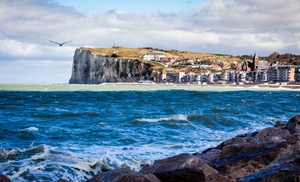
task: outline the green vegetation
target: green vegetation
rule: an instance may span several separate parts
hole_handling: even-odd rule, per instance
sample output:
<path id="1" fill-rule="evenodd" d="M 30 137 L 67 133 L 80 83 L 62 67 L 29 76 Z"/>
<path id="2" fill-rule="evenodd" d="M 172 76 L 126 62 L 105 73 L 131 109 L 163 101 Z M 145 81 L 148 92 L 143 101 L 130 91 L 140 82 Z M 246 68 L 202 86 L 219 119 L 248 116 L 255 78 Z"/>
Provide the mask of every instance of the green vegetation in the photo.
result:
<path id="1" fill-rule="evenodd" d="M 104 56 L 108 56 L 110 57 L 115 54 L 119 57 L 138 59 L 143 55 L 149 52 L 161 52 L 165 54 L 167 58 L 173 59 L 182 58 L 187 58 L 192 59 L 196 58 L 200 59 L 221 60 L 219 59 L 224 60 L 239 61 L 240 59 L 238 58 L 223 54 L 212 54 L 210 53 L 192 52 L 187 51 L 171 50 L 156 49 L 150 48 L 129 48 L 118 46 L 114 46 L 110 48 L 95 48 L 81 47 L 80 49 L 84 50 L 88 50 L 92 52 L 91 53 L 100 55 Z"/>
<path id="2" fill-rule="evenodd" d="M 228 56 L 230 55 L 224 54 L 215 54 L 213 55 L 220 56 Z"/>
<path id="3" fill-rule="evenodd" d="M 154 65 L 158 67 L 160 67 L 164 68 L 166 66 L 163 64 L 158 62 L 152 61 L 147 61 L 150 62 Z"/>

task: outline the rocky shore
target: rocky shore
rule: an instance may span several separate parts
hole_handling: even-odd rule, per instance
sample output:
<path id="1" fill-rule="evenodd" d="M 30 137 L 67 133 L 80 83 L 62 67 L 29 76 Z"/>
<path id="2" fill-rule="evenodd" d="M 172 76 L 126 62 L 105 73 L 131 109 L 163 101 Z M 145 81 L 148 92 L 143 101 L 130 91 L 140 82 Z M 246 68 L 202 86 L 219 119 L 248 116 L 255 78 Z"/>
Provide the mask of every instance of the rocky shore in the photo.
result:
<path id="1" fill-rule="evenodd" d="M 286 124 L 279 121 L 275 123 L 274 127 L 266 128 L 260 131 L 239 135 L 223 142 L 214 148 L 210 148 L 200 153 L 189 154 L 185 153 L 175 156 L 155 161 L 153 165 L 146 165 L 138 172 L 125 168 L 116 169 L 105 172 L 101 172 L 94 176 L 89 182 L 112 181 L 125 182 L 129 181 L 134 182 L 157 182 L 161 181 L 165 182 L 190 181 L 188 182 L 213 181 L 221 182 L 228 181 L 237 181 L 241 182 L 260 181 L 268 182 L 279 181 L 300 181 L 300 125 L 300 115 L 292 117 Z M 3 175 L 0 175 L 0 181 L 9 182 L 10 180 Z M 67 180 L 58 180 L 61 182 Z"/>
<path id="2" fill-rule="evenodd" d="M 231 139 L 225 141 L 216 147 L 207 149 L 201 153 L 189 154 L 182 154 L 157 161 L 152 165 L 143 167 L 139 172 L 135 172 L 128 169 L 117 169 L 107 172 L 97 174 L 90 182 L 107 181 L 148 181 L 150 182 L 165 181 L 169 182 L 174 181 L 218 181 L 222 182 L 227 181 L 238 181 L 242 182 L 255 181 L 300 181 L 300 151 L 299 149 L 300 143 L 299 139 L 300 135 L 300 115 L 292 117 L 287 124 L 278 121 L 273 127 L 264 129 L 256 132 L 239 135 Z"/>

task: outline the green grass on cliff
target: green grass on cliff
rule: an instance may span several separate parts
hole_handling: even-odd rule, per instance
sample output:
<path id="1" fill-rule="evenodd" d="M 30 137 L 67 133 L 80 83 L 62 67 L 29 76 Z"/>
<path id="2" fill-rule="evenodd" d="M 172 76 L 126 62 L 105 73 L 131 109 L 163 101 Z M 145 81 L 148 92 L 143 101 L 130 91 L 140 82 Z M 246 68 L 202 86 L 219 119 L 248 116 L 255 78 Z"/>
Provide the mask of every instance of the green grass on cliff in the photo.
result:
<path id="1" fill-rule="evenodd" d="M 214 60 L 235 61 L 239 62 L 244 61 L 238 57 L 222 54 L 203 53 L 199 52 L 182 51 L 176 50 L 167 50 L 148 48 L 130 48 L 124 47 L 114 46 L 110 48 L 94 48 L 82 47 L 79 49 L 84 50 L 88 50 L 93 54 L 95 54 L 103 56 L 107 56 L 109 57 L 117 55 L 118 57 L 134 59 L 138 59 L 142 61 L 143 62 L 152 64 L 154 70 L 158 70 L 162 69 L 164 70 L 175 71 L 173 70 L 186 72 L 190 71 L 186 68 L 166 68 L 163 64 L 151 61 L 146 61 L 141 59 L 141 55 L 142 56 L 149 52 L 160 52 L 165 54 L 165 58 L 168 59 L 179 59 L 184 58 L 195 59 L 206 60 L 204 59 Z M 194 70 L 195 73 L 198 70 Z"/>
<path id="2" fill-rule="evenodd" d="M 104 56 L 111 56 L 114 54 L 118 55 L 118 57 L 120 57 L 138 59 L 145 54 L 149 52 L 159 52 L 164 53 L 166 57 L 171 59 L 174 58 L 174 59 L 181 58 L 187 58 L 192 59 L 196 58 L 201 59 L 222 60 L 235 61 L 239 61 L 240 59 L 236 57 L 228 55 L 222 54 L 203 53 L 199 52 L 182 51 L 176 50 L 165 50 L 161 49 L 143 48 L 136 48 L 118 47 L 114 46 L 110 48 L 93 48 L 83 47 L 80 49 L 84 50 L 88 50 L 90 51 L 94 54 L 96 54 Z"/>

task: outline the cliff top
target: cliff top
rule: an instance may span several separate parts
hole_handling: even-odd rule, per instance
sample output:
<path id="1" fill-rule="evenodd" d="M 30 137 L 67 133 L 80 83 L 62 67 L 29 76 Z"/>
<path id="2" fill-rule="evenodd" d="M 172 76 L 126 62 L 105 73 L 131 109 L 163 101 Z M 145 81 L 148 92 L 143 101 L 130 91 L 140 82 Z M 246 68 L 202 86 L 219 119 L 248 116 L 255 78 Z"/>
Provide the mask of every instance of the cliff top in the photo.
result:
<path id="1" fill-rule="evenodd" d="M 237 56 L 222 54 L 206 53 L 186 51 L 174 50 L 167 50 L 149 47 L 135 48 L 130 48 L 118 46 L 113 46 L 109 48 L 97 48 L 81 47 L 80 50 L 89 50 L 92 54 L 96 54 L 109 57 L 113 57 L 113 56 L 126 58 L 139 59 L 147 53 L 152 52 L 157 52 L 164 53 L 165 57 L 171 59 L 186 58 L 193 59 L 197 58 L 203 60 L 209 59 L 210 60 L 214 60 L 233 61 L 242 62 L 246 60 L 252 60 L 252 55 L 247 55 Z M 264 60 L 270 63 L 278 62 L 283 65 L 287 65 L 289 64 L 296 65 L 300 65 L 300 55 L 297 55 L 289 53 L 281 54 L 275 52 L 268 56 L 261 56 L 259 60 Z"/>
<path id="2" fill-rule="evenodd" d="M 164 53 L 167 58 L 188 58 L 192 59 L 194 58 L 205 59 L 216 60 L 237 61 L 241 61 L 243 60 L 239 57 L 231 56 L 232 55 L 214 54 L 210 53 L 192 52 L 188 51 L 172 50 L 166 50 L 148 47 L 138 48 L 131 48 L 116 46 L 114 46 L 110 48 L 96 48 L 82 47 L 79 49 L 83 50 L 87 50 L 91 51 L 91 53 L 110 57 L 114 54 L 117 54 L 118 57 L 135 58 L 137 59 L 149 52 L 159 52 Z"/>

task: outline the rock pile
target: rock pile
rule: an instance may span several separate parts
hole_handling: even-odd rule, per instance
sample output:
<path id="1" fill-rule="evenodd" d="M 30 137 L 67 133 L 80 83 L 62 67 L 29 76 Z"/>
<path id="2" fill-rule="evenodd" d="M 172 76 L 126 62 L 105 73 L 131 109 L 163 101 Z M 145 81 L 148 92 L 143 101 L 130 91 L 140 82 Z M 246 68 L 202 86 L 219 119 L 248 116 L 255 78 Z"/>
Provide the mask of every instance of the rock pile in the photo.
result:
<path id="1" fill-rule="evenodd" d="M 142 168 L 139 172 L 135 172 L 128 169 L 118 169 L 98 174 L 89 182 L 108 181 L 116 181 L 149 182 L 166 181 L 166 182 L 181 181 L 198 182 L 203 181 L 215 181 L 219 182 L 230 181 L 238 181 L 242 182 L 255 181 L 300 181 L 300 139 L 300 115 L 291 118 L 287 124 L 277 121 L 274 127 L 266 128 L 258 132 L 248 133 L 240 135 L 228 140 L 213 148 L 209 148 L 201 153 L 189 154 L 186 153 L 156 161 L 153 165 L 149 165 Z"/>
<path id="2" fill-rule="evenodd" d="M 300 181 L 300 125 L 300 115 L 291 118 L 287 124 L 280 122 L 276 122 L 274 127 L 266 128 L 261 131 L 239 135 L 231 139 L 225 141 L 214 148 L 210 148 L 200 153 L 189 154 L 185 153 L 179 155 L 156 161 L 153 165 L 146 165 L 138 172 L 123 168 L 100 173 L 94 176 L 89 182 L 111 181 L 120 182 L 157 182 L 161 181 L 165 182 L 186 181 L 192 182 L 209 181 L 223 182 L 226 181 L 237 181 L 241 182 L 260 181 L 268 182 L 281 181 Z M 5 176 L 0 175 L 0 181 L 10 181 Z"/>

